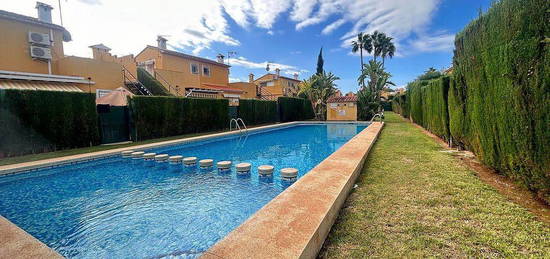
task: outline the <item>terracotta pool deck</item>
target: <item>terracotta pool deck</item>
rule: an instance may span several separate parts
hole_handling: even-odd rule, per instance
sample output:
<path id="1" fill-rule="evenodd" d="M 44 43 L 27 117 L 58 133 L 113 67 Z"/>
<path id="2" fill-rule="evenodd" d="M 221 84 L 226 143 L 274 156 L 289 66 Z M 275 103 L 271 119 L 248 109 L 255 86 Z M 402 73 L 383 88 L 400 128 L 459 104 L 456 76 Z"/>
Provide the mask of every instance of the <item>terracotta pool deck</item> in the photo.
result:
<path id="1" fill-rule="evenodd" d="M 330 230 L 341 208 L 361 171 L 364 162 L 371 148 L 375 142 L 384 124 L 379 122 L 374 122 L 292 185 L 258 211 L 236 229 L 206 252 L 201 258 L 315 258 Z"/>
<path id="2" fill-rule="evenodd" d="M 359 173 L 370 149 L 376 140 L 384 124 L 379 122 L 374 122 L 331 155 L 257 212 L 240 226 L 204 254 L 202 258 L 312 258 L 316 256 L 324 241 Z M 240 134 L 234 131 L 135 146 L 24 163 L 0 166 L 0 175 L 10 174 L 52 166 L 83 161 L 116 155 L 125 150 L 140 150 L 157 147 L 189 143 L 219 137 L 224 137 Z M 0 215 L 0 258 L 63 258 L 62 256 Z M 250 132 L 299 124 L 314 124 L 319 122 L 311 121 L 299 121 L 252 128 Z"/>

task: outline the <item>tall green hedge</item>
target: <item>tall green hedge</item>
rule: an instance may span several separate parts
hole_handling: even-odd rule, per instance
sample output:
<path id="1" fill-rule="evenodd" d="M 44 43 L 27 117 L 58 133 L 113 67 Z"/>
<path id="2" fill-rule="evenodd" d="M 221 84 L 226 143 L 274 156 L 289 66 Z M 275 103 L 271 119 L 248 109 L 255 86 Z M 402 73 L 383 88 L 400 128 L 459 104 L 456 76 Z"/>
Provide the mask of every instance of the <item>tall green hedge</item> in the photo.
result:
<path id="1" fill-rule="evenodd" d="M 46 152 L 64 149 L 82 147 L 99 144 L 100 140 L 98 129 L 98 116 L 96 111 L 95 94 L 49 91 L 21 90 L 0 90 L 0 157 L 16 156 L 34 153 Z"/>
<path id="2" fill-rule="evenodd" d="M 407 95 L 405 94 L 399 94 L 398 96 L 397 94 L 391 102 L 392 104 L 392 110 L 398 113 L 404 117 L 407 118 L 409 117 L 408 105 L 407 100 Z"/>
<path id="3" fill-rule="evenodd" d="M 266 123 L 272 123 L 278 121 L 277 107 L 277 101 L 270 101 L 250 99 L 241 99 L 239 102 L 239 117 L 242 118 L 247 125 L 252 125 Z"/>
<path id="4" fill-rule="evenodd" d="M 452 87 L 449 94 L 450 125 L 452 136 L 470 149 L 486 164 L 523 183 L 550 202 L 550 45 L 544 42 L 545 36 L 550 36 L 550 0 L 502 0 L 497 2 L 484 14 L 470 24 L 456 36 L 453 64 L 454 71 Z"/>
<path id="5" fill-rule="evenodd" d="M 146 71 L 145 69 L 141 68 L 137 68 L 137 75 L 138 79 L 153 95 L 158 96 L 172 96 L 172 95 L 166 88 L 166 87 Z"/>
<path id="6" fill-rule="evenodd" d="M 300 98 L 284 97 L 279 97 L 277 101 L 279 109 L 279 117 L 281 122 L 308 120 L 313 119 L 315 115 L 312 108 L 310 100 Z"/>
<path id="7" fill-rule="evenodd" d="M 422 88 L 428 84 L 429 80 L 417 80 L 412 82 L 407 85 L 407 109 L 409 112 L 409 118 L 414 122 L 420 125 L 423 125 L 423 116 L 422 109 L 423 105 L 422 100 Z"/>
<path id="8" fill-rule="evenodd" d="M 444 76 L 439 78 L 428 81 L 427 85 L 422 88 L 422 126 L 436 135 L 448 140 L 450 136 L 449 129 L 449 120 L 447 99 L 449 86 L 449 76 Z"/>
<path id="9" fill-rule="evenodd" d="M 190 133 L 194 133 L 226 129 L 229 125 L 228 108 L 228 99 L 201 99 L 174 97 L 164 97 L 134 96 L 130 101 L 130 109 L 132 118 L 135 137 L 134 139 L 141 140 L 179 135 Z"/>

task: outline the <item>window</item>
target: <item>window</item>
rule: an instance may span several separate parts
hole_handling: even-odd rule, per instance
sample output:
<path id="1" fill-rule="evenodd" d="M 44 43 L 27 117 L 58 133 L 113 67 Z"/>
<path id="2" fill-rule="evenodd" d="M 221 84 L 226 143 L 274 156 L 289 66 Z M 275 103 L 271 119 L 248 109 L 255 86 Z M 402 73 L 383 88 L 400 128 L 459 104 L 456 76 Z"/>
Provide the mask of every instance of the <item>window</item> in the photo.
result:
<path id="1" fill-rule="evenodd" d="M 269 81 L 265 84 L 268 86 L 274 86 L 274 81 Z"/>
<path id="2" fill-rule="evenodd" d="M 203 75 L 206 76 L 210 76 L 211 73 L 210 68 L 209 66 L 204 66 L 203 64 Z"/>
<path id="3" fill-rule="evenodd" d="M 336 108 L 337 106 L 337 104 L 336 103 L 332 103 L 330 104 L 331 108 Z"/>
<path id="4" fill-rule="evenodd" d="M 190 69 L 191 67 L 191 73 L 194 74 L 199 74 L 199 68 L 197 64 L 192 63 Z"/>

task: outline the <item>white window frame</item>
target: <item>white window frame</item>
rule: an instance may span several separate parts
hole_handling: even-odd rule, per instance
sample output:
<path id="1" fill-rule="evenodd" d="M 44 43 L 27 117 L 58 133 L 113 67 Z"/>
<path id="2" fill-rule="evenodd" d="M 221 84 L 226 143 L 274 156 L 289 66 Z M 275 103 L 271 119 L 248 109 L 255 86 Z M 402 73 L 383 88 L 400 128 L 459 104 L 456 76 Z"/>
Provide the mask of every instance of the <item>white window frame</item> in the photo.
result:
<path id="1" fill-rule="evenodd" d="M 205 76 L 210 77 L 212 73 L 212 71 L 210 67 L 211 66 L 206 65 L 203 65 L 202 68 L 202 75 Z M 207 68 L 208 70 L 208 74 L 205 74 L 204 72 L 205 70 L 203 69 Z"/>
<path id="2" fill-rule="evenodd" d="M 200 66 L 196 63 L 191 63 L 190 66 L 190 73 L 192 74 L 200 74 Z M 194 65 L 197 69 L 197 72 L 195 72 L 197 73 L 193 72 L 193 69 Z"/>

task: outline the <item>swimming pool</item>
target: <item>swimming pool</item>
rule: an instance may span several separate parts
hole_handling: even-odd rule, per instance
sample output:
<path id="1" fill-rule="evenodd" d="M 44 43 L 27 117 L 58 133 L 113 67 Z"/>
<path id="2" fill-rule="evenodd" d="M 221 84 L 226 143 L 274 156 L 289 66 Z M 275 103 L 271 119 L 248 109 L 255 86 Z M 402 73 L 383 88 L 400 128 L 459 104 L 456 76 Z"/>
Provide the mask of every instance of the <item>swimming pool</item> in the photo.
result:
<path id="1" fill-rule="evenodd" d="M 195 143 L 150 149 L 147 151 L 221 160 L 231 160 L 235 164 L 239 162 L 249 162 L 253 164 L 253 170 L 250 175 L 238 176 L 233 172 L 219 172 L 215 169 L 185 169 L 181 166 L 132 161 L 118 156 L 9 176 L 0 177 L 0 213 L 11 221 L 66 257 L 81 258 L 121 258 L 150 257 L 157 258 L 173 255 L 184 257 L 199 255 L 231 231 L 287 187 L 276 172 L 273 178 L 259 178 L 255 168 L 263 164 L 275 165 L 276 170 L 285 167 L 299 168 L 300 176 L 307 172 L 368 125 L 364 124 L 307 124 L 251 133 L 247 136 L 218 138 Z"/>

